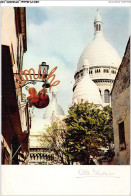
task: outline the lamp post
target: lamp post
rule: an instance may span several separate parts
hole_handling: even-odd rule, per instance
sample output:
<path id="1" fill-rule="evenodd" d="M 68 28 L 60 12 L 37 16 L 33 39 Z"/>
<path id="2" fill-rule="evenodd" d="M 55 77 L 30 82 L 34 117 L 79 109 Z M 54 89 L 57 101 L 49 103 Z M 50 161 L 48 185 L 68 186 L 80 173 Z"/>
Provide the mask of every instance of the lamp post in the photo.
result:
<path id="1" fill-rule="evenodd" d="M 40 66 L 40 75 L 43 76 L 41 75 L 45 72 L 44 76 L 46 76 L 46 78 L 48 74 L 46 72 L 48 71 L 49 67 L 50 66 L 45 63 L 47 62 L 42 62 L 42 64 Z"/>
<path id="2" fill-rule="evenodd" d="M 44 82 L 45 83 L 41 86 L 44 88 L 49 88 L 50 86 L 49 82 L 46 80 L 46 79 L 48 75 L 49 64 L 48 66 L 46 63 L 47 62 L 42 62 L 42 64 L 40 66 L 40 75 L 41 77 L 44 72 L 44 74 L 43 78 L 45 79 Z"/>

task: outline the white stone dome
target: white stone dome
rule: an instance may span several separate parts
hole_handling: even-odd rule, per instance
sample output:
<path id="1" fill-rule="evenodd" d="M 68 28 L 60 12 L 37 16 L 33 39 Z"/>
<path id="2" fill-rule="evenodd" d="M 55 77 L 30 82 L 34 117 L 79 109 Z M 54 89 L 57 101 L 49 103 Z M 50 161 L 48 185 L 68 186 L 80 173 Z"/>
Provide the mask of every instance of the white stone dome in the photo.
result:
<path id="1" fill-rule="evenodd" d="M 97 86 L 90 78 L 87 72 L 82 79 L 78 84 L 75 89 L 73 95 L 73 103 L 78 103 L 82 101 L 89 101 L 87 102 L 97 104 L 101 105 L 102 104 L 102 100 L 101 99 L 99 90 Z"/>
<path id="2" fill-rule="evenodd" d="M 82 67 L 84 63 L 85 59 L 88 59 L 89 64 L 90 68 L 92 66 L 113 66 L 117 68 L 118 68 L 121 62 L 121 60 L 116 50 L 102 37 L 96 37 L 84 50 L 81 55 L 78 63 L 77 70 L 80 70 Z"/>
<path id="3" fill-rule="evenodd" d="M 101 17 L 98 11 L 97 12 L 94 22 L 94 38 L 92 42 L 88 45 L 87 46 L 82 53 L 78 62 L 77 69 L 78 72 L 83 66 L 86 58 L 86 62 L 88 59 L 89 67 L 96 66 L 112 66 L 118 68 L 121 62 L 121 60 L 116 50 L 104 39 L 102 29 L 102 22 Z"/>
<path id="4" fill-rule="evenodd" d="M 83 66 L 89 66 L 89 62 L 87 58 L 85 58 L 83 62 Z"/>

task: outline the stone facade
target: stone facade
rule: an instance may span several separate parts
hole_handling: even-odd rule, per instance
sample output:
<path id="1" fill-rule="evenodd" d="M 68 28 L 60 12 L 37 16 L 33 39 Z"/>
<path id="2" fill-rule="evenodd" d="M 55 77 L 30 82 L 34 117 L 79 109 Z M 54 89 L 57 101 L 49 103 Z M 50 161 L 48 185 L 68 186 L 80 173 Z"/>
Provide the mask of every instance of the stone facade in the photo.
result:
<path id="1" fill-rule="evenodd" d="M 113 124 L 114 136 L 115 148 L 115 152 L 116 164 L 130 164 L 130 39 L 129 39 L 124 56 L 121 64 L 116 77 L 115 80 L 112 91 L 112 95 L 111 99 L 113 116 Z"/>
<path id="2" fill-rule="evenodd" d="M 13 73 L 18 73 L 22 70 L 23 64 L 23 58 L 24 54 L 27 50 L 26 33 L 26 11 L 24 7 L 20 7 L 16 8 L 12 7 L 2 7 L 1 20 L 1 31 L 2 35 L 1 39 L 2 59 L 2 134 L 1 138 L 2 156 L 2 164 L 28 164 L 28 157 L 29 151 L 28 144 L 29 132 L 31 124 L 31 120 L 29 114 L 28 106 L 25 101 L 23 101 L 21 95 L 16 95 L 15 81 Z"/>
<path id="3" fill-rule="evenodd" d="M 104 38 L 102 29 L 103 23 L 100 14 L 97 12 L 94 22 L 94 38 L 91 43 L 89 43 L 85 49 L 83 51 L 79 59 L 77 67 L 77 70 L 74 75 L 75 83 L 73 87 L 73 103 L 77 101 L 78 102 L 80 98 L 78 97 L 82 97 L 83 94 L 86 96 L 86 101 L 90 102 L 91 93 L 95 91 L 95 88 L 87 91 L 85 93 L 85 87 L 83 82 L 83 86 L 80 91 L 76 93 L 75 90 L 76 92 L 77 87 L 83 78 L 84 76 L 84 71 L 85 67 L 86 67 L 91 80 L 95 83 L 98 88 L 99 92 L 99 96 L 101 97 L 102 106 L 111 105 L 111 99 L 110 95 L 112 88 L 113 83 L 119 67 L 121 60 L 118 53 L 117 52 Z M 96 104 L 95 97 L 94 98 L 93 103 Z"/>

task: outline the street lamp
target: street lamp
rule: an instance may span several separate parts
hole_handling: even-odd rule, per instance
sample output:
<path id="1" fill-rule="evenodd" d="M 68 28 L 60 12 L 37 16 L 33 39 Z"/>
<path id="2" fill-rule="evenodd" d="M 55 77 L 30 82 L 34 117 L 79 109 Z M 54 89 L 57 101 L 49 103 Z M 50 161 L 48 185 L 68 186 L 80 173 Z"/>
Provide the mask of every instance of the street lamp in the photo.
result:
<path id="1" fill-rule="evenodd" d="M 47 81 L 46 79 L 48 75 L 49 64 L 48 66 L 46 63 L 47 62 L 42 62 L 42 64 L 40 66 L 40 73 L 41 77 L 44 72 L 44 74 L 43 78 L 45 79 L 44 82 L 45 83 L 41 86 L 44 88 L 49 88 L 50 86 L 49 81 L 48 83 L 48 79 Z"/>
<path id="2" fill-rule="evenodd" d="M 46 62 L 42 62 L 42 64 L 40 66 L 40 73 L 41 77 L 42 75 L 45 71 L 44 77 L 45 79 L 48 75 L 47 72 L 49 68 L 49 65 L 46 64 Z"/>

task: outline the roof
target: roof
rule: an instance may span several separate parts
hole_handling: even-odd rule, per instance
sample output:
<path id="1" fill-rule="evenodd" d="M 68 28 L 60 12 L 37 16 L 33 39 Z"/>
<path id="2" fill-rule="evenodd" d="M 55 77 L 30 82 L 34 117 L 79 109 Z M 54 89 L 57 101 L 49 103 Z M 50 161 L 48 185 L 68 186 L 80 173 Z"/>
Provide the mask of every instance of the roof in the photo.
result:
<path id="1" fill-rule="evenodd" d="M 55 89 L 52 93 L 52 100 L 46 108 L 45 112 L 43 116 L 44 119 L 49 119 L 50 120 L 53 113 L 58 116 L 64 115 L 64 112 L 62 108 L 57 102 L 57 90 Z"/>
<path id="2" fill-rule="evenodd" d="M 94 23 L 98 22 L 102 22 L 101 16 L 100 15 L 98 11 L 98 10 L 97 8 L 96 18 L 95 16 Z"/>
<path id="3" fill-rule="evenodd" d="M 76 87 L 73 94 L 73 103 L 77 103 L 78 101 L 78 103 L 82 101 L 89 101 L 87 102 L 92 103 L 100 105 L 102 104 L 102 101 L 100 95 L 99 90 L 97 86 L 90 78 L 88 74 L 89 73 L 85 73 L 84 77 L 81 80 Z"/>
<path id="4" fill-rule="evenodd" d="M 23 40 L 24 52 L 28 51 L 27 50 L 27 42 L 26 27 L 26 11 L 24 7 L 18 7 L 14 8 L 15 10 L 15 14 L 16 28 L 17 35 L 20 34 L 24 35 L 23 36 Z"/>
<path id="5" fill-rule="evenodd" d="M 77 67 L 77 71 L 78 71 L 83 67 L 85 60 L 88 61 L 89 65 L 89 67 L 92 66 L 112 66 L 118 68 L 121 62 L 120 56 L 119 55 L 113 46 L 105 40 L 104 35 L 103 37 L 102 26 L 101 28 L 98 32 L 96 29 L 96 27 L 95 26 L 95 31 L 94 38 L 86 47 L 83 51 L 79 59 Z M 96 16 L 95 21 L 101 20 L 102 21 L 99 13 L 97 12 Z M 95 23 L 94 25 L 96 25 Z"/>
<path id="6" fill-rule="evenodd" d="M 115 81 L 114 81 L 111 93 L 112 95 L 112 91 L 113 92 L 116 85 L 118 79 L 120 75 L 122 76 L 125 81 L 123 82 L 121 79 L 121 88 L 124 88 L 122 89 L 126 88 L 127 84 L 128 85 L 130 79 L 130 36 L 125 50 L 125 52 L 123 58 L 117 73 L 116 78 L 115 76 Z M 129 71 L 123 72 L 122 69 L 125 65 L 127 67 L 128 65 L 128 69 Z M 127 79 L 125 80 L 125 78 L 128 78 L 128 81 Z M 129 51 L 129 55 L 128 53 Z"/>

